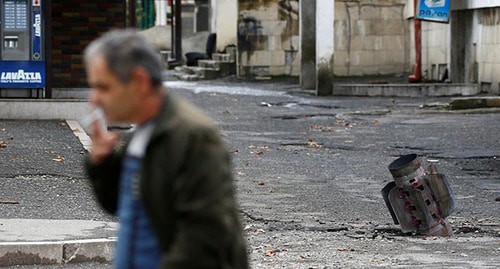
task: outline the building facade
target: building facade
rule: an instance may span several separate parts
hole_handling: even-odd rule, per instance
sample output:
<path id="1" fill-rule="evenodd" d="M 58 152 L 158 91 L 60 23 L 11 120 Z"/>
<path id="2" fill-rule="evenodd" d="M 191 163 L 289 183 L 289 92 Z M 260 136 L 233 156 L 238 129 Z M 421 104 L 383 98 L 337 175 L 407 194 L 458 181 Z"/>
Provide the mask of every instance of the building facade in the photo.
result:
<path id="1" fill-rule="evenodd" d="M 413 72 L 416 62 L 414 27 L 414 0 L 372 0 L 368 1 L 348 0 L 334 0 L 334 21 L 331 26 L 334 32 L 333 72 L 335 76 L 407 75 Z M 300 41 L 303 35 L 316 30 L 303 26 L 301 14 L 301 0 L 211 0 L 211 31 L 218 34 L 217 49 L 222 52 L 227 46 L 238 46 L 238 68 L 240 76 L 278 76 L 282 75 L 299 76 L 302 65 L 300 60 L 303 50 Z M 449 23 L 441 23 L 422 21 L 421 45 L 422 73 L 422 81 L 480 84 L 484 93 L 499 94 L 500 60 L 500 0 L 464 0 L 451 2 L 451 13 Z"/>
<path id="2" fill-rule="evenodd" d="M 422 22 L 422 71 L 426 79 L 433 81 L 448 80 L 453 83 L 468 83 L 479 84 L 483 93 L 500 95 L 500 1 L 496 0 L 482 1 L 451 1 L 451 15 L 449 24 Z M 414 49 L 410 51 L 414 56 Z"/>

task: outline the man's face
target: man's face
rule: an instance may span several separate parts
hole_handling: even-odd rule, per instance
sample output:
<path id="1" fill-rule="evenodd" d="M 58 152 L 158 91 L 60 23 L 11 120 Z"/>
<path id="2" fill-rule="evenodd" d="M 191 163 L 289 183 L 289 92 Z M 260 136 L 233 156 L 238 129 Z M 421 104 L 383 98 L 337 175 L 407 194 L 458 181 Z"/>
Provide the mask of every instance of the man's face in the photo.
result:
<path id="1" fill-rule="evenodd" d="M 92 104 L 103 109 L 105 115 L 107 120 L 113 122 L 130 122 L 133 118 L 137 103 L 136 88 L 132 80 L 130 83 L 122 83 L 115 74 L 111 73 L 105 61 L 102 57 L 94 57 L 87 65 L 87 79 L 90 86 L 92 88 L 91 93 L 90 100 Z"/>

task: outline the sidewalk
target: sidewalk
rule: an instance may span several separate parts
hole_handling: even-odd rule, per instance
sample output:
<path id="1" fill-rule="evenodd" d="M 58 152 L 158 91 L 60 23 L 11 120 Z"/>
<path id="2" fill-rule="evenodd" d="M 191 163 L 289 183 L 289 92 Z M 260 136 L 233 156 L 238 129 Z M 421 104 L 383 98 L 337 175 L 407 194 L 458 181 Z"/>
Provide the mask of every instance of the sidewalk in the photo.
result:
<path id="1" fill-rule="evenodd" d="M 91 141 L 77 121 L 13 121 L 0 121 L 0 141 L 2 145 L 0 157 L 0 210 L 2 219 L 0 219 L 0 267 L 23 265 L 57 264 L 91 262 L 99 262 L 108 263 L 112 261 L 118 224 L 99 209 L 92 197 L 90 187 L 83 175 L 81 164 L 83 156 L 82 146 L 87 149 Z"/>
<path id="2" fill-rule="evenodd" d="M 58 220 L 36 219 L 0 219 L 0 231 L 2 236 L 0 238 L 0 267 L 19 265 L 50 264 L 56 264 L 82 262 L 96 261 L 101 262 L 110 262 L 113 256 L 115 237 L 117 227 L 117 223 L 110 222 L 83 220 Z"/>

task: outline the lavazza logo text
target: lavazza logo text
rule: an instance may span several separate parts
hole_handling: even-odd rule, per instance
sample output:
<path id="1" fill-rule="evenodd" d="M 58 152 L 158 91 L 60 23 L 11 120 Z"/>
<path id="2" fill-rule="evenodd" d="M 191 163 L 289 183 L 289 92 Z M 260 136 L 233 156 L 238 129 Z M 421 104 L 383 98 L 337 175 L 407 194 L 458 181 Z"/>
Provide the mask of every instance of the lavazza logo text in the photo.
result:
<path id="1" fill-rule="evenodd" d="M 2 72 L 1 75 L 0 79 L 0 83 L 41 83 L 42 81 L 41 73 L 39 72 L 25 72 L 25 71 L 21 69 L 16 72 Z"/>
<path id="2" fill-rule="evenodd" d="M 40 14 L 36 14 L 35 17 L 35 21 L 33 27 L 34 25 L 35 31 L 35 36 L 40 37 L 41 37 L 41 16 Z"/>

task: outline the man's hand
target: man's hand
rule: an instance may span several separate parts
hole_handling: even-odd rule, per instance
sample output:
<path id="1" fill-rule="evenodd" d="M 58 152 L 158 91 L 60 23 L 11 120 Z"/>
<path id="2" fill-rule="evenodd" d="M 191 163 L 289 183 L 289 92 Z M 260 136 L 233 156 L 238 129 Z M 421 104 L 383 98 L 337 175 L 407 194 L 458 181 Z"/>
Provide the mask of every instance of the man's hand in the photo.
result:
<path id="1" fill-rule="evenodd" d="M 105 130 L 98 120 L 92 121 L 92 135 L 91 133 L 92 145 L 90 151 L 90 162 L 95 165 L 102 163 L 112 152 L 119 139 L 119 135 Z"/>

